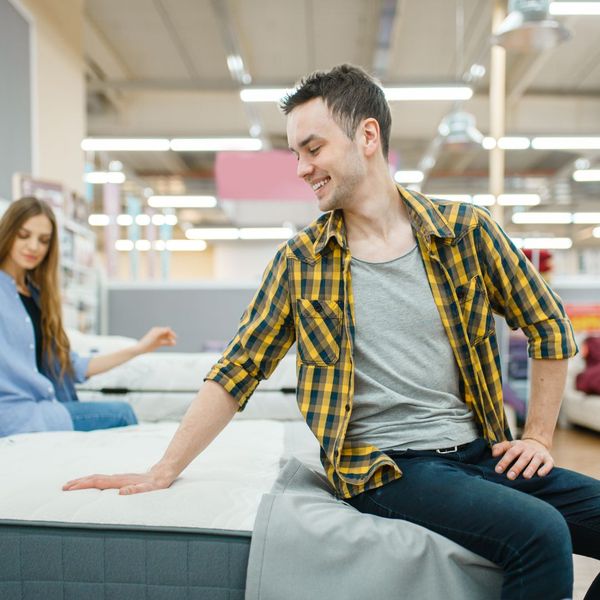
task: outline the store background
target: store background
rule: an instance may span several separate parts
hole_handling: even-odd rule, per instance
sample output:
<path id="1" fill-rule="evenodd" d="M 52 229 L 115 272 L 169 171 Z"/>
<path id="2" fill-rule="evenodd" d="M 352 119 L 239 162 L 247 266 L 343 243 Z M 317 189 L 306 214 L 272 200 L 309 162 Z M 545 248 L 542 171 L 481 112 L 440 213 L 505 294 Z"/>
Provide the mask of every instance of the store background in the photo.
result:
<path id="1" fill-rule="evenodd" d="M 61 271 L 66 324 L 84 332 L 138 336 L 157 321 L 174 326 L 179 335 L 178 351 L 218 350 L 226 343 L 277 245 L 319 215 L 311 191 L 296 179 L 294 159 L 287 150 L 284 119 L 274 102 L 244 102 L 241 94 L 260 88 L 291 88 L 300 76 L 344 62 L 359 64 L 379 77 L 385 86 L 465 86 L 473 92 L 467 100 L 392 101 L 391 163 L 392 171 L 422 171 L 413 185 L 431 195 L 469 195 L 469 201 L 485 202 L 512 238 L 533 246 L 530 259 L 543 269 L 546 249 L 551 255 L 551 268 L 543 273 L 567 305 L 580 341 L 600 331 L 600 16 L 555 16 L 571 37 L 550 49 L 526 52 L 494 51 L 499 62 L 492 66 L 491 21 L 508 8 L 501 0 L 25 0 L 0 0 L 0 213 L 18 196 L 32 192 L 50 201 L 61 219 Z M 498 320 L 505 376 L 521 417 L 526 409 L 528 369 L 522 338 Z M 565 430 L 557 438 L 565 463 L 597 475 L 598 435 Z M 238 138 L 260 150 L 229 151 L 168 149 L 178 138 Z M 168 146 L 161 151 L 83 150 L 92 138 L 158 139 Z M 151 196 L 212 196 L 215 206 L 208 208 L 152 208 Z M 280 228 L 271 239 L 213 239 L 216 228 Z M 578 424 L 600 430 L 600 399 L 580 409 Z M 493 200 L 499 193 L 537 195 L 537 205 L 500 206 Z M 549 135 L 572 139 L 569 148 L 539 147 Z M 196 228 L 212 229 L 205 242 L 191 239 Z M 539 214 L 558 223 L 519 223 Z M 504 149 L 489 149 L 490 138 L 503 138 Z M 204 249 L 177 251 L 172 246 L 191 243 Z M 511 2 L 512 7 L 551 4 L 540 2 Z M 117 183 L 91 183 L 92 178 L 116 178 Z M 493 80 L 499 81 L 504 94 L 491 92 Z M 414 173 L 397 176 L 408 186 Z M 500 167 L 500 176 L 491 174 L 491 162 Z M 563 249 L 552 248 L 560 237 Z"/>

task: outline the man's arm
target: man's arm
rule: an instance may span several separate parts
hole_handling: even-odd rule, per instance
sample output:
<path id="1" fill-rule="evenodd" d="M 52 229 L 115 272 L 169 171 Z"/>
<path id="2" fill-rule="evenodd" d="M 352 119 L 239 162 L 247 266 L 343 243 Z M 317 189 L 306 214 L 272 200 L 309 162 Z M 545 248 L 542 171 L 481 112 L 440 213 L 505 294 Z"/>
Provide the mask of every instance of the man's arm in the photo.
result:
<path id="1" fill-rule="evenodd" d="M 542 360 L 532 359 L 529 408 L 522 439 L 514 442 L 502 442 L 493 446 L 492 452 L 495 457 L 503 455 L 496 468 L 499 474 L 510 467 L 506 476 L 513 480 L 521 474 L 528 480 L 537 473 L 540 477 L 546 475 L 552 470 L 554 463 L 551 453 L 552 442 L 566 381 L 568 359 L 560 360 Z"/>
<path id="2" fill-rule="evenodd" d="M 498 472 L 504 472 L 509 466 L 513 465 L 508 471 L 509 478 L 516 478 L 522 471 L 524 477 L 547 474 L 553 467 L 550 449 L 566 378 L 567 359 L 576 354 L 577 348 L 572 327 L 560 299 L 552 290 L 531 263 L 484 208 L 478 206 L 475 210 L 479 220 L 479 253 L 489 300 L 495 312 L 504 316 L 511 329 L 521 328 L 528 339 L 528 353 L 533 362 L 530 389 L 530 406 L 523 439 L 515 442 L 501 442 L 493 446 L 493 455 L 497 457 L 504 455 L 497 467 Z"/>
<path id="3" fill-rule="evenodd" d="M 139 474 L 134 473 L 111 475 L 96 474 L 67 482 L 62 489 L 66 491 L 94 488 L 101 489 L 119 489 L 119 494 L 131 494 L 168 488 L 190 462 L 208 446 L 231 420 L 238 409 L 238 403 L 222 386 L 212 381 L 206 381 L 203 385 L 188 409 L 177 431 L 160 461 L 147 472 Z"/>
<path id="4" fill-rule="evenodd" d="M 285 245 L 282 245 L 265 271 L 261 285 L 243 316 L 236 334 L 221 358 L 208 374 L 205 382 L 184 417 L 179 428 L 161 460 L 145 474 L 93 475 L 68 482 L 63 489 L 67 490 L 91 488 L 118 488 L 122 494 L 135 493 L 167 488 L 196 456 L 206 448 L 232 418 L 236 411 L 243 409 L 260 380 L 270 376 L 293 342 L 295 338 L 287 285 Z"/>

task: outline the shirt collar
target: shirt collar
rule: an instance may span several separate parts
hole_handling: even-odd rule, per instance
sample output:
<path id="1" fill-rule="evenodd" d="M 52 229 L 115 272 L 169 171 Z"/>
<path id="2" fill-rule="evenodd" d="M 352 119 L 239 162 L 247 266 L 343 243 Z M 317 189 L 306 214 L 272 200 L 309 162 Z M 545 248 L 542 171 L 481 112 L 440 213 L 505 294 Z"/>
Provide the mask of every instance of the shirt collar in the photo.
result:
<path id="1" fill-rule="evenodd" d="M 407 190 L 401 186 L 397 185 L 400 199 L 404 202 L 408 212 L 409 219 L 415 235 L 420 236 L 429 248 L 431 241 L 431 237 L 434 236 L 451 241 L 455 238 L 455 233 L 434 203 L 425 196 L 419 193 Z M 330 214 L 328 219 L 320 234 L 314 242 L 314 255 L 320 254 L 333 237 L 341 248 L 347 249 L 346 230 L 341 210 L 333 210 Z"/>
<path id="2" fill-rule="evenodd" d="M 2 269 L 0 269 L 0 282 L 2 282 L 6 285 L 11 284 L 16 288 L 16 284 L 14 278 L 5 271 Z"/>

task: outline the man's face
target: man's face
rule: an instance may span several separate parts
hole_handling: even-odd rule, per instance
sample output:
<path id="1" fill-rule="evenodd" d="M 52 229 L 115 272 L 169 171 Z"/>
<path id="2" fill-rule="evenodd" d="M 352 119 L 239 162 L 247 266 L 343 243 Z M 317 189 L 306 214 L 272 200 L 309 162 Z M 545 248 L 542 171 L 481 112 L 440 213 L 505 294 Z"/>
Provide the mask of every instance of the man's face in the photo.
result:
<path id="1" fill-rule="evenodd" d="M 315 98 L 293 109 L 287 119 L 287 134 L 289 147 L 298 159 L 297 173 L 313 190 L 317 198 L 320 210 L 324 212 L 348 206 L 357 188 L 367 175 L 364 160 L 356 140 L 351 140 L 335 121 L 322 98 Z"/>

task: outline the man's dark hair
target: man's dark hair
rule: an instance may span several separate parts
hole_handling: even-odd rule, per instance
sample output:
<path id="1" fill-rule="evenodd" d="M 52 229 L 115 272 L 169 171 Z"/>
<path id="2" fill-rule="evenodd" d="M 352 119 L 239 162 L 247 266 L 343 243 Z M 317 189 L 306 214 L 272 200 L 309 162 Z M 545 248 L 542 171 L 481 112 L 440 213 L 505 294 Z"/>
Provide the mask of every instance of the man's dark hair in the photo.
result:
<path id="1" fill-rule="evenodd" d="M 292 93 L 284 97 L 279 106 L 286 116 L 295 108 L 315 98 L 322 98 L 337 123 L 350 139 L 354 139 L 357 128 L 361 121 L 367 118 L 373 118 L 378 121 L 381 134 L 383 155 L 387 160 L 391 125 L 391 113 L 383 91 L 377 81 L 362 69 L 352 65 L 345 64 L 335 67 L 328 72 L 318 71 L 303 78 Z"/>

